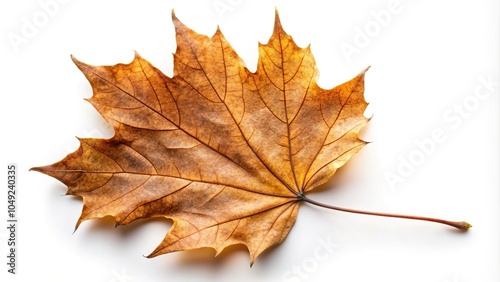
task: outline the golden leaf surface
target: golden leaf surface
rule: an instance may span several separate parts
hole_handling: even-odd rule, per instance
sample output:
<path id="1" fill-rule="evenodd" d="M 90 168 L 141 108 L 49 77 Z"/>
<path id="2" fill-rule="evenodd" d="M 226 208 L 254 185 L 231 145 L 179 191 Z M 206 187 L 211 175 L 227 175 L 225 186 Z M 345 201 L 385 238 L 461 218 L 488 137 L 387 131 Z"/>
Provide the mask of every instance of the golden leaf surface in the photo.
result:
<path id="1" fill-rule="evenodd" d="M 172 14 L 176 32 L 177 49 L 174 55 L 174 76 L 169 78 L 137 54 L 131 63 L 111 66 L 91 66 L 72 58 L 92 86 L 93 96 L 88 100 L 114 128 L 116 134 L 110 139 L 80 138 L 80 148 L 55 164 L 33 169 L 58 179 L 68 186 L 67 194 L 83 198 L 83 210 L 77 226 L 84 220 L 112 216 L 120 226 L 139 219 L 161 217 L 172 219 L 173 225 L 161 243 L 148 257 L 178 251 L 209 247 L 219 253 L 228 246 L 243 243 L 249 250 L 251 263 L 266 249 L 283 241 L 296 221 L 298 208 L 304 194 L 330 179 L 339 168 L 367 143 L 358 138 L 358 131 L 369 121 L 363 114 L 367 104 L 364 99 L 364 71 L 351 80 L 331 89 L 322 89 L 317 85 L 318 71 L 309 47 L 300 49 L 283 29 L 276 12 L 274 31 L 267 44 L 259 44 L 259 58 L 256 73 L 250 72 L 219 30 L 210 38 L 196 33 L 184 25 Z"/>

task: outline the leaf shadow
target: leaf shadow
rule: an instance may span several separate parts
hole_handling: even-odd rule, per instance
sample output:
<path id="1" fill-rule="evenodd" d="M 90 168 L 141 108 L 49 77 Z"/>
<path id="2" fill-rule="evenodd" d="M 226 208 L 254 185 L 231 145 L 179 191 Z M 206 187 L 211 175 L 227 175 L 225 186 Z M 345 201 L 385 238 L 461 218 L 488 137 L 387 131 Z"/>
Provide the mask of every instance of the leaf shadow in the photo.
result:
<path id="1" fill-rule="evenodd" d="M 241 256 L 248 257 L 248 253 L 247 248 L 243 245 L 232 245 L 223 250 L 219 255 L 215 256 L 215 251 L 211 248 L 203 248 L 186 251 L 179 252 L 178 258 L 176 263 L 180 265 L 184 265 L 188 267 L 209 267 L 213 269 L 219 269 L 229 264 L 234 260 Z"/>
<path id="2" fill-rule="evenodd" d="M 217 281 L 222 276 L 227 275 L 228 272 L 233 272 L 235 268 L 239 269 L 237 272 L 243 277 L 269 277 L 276 274 L 275 264 L 272 263 L 280 256 L 273 250 L 279 246 L 274 246 L 268 249 L 259 256 L 253 266 L 250 265 L 250 260 L 247 247 L 241 244 L 237 244 L 225 248 L 219 255 L 215 256 L 215 251 L 211 248 L 203 248 L 178 252 L 171 254 L 166 254 L 151 259 L 160 261 L 160 264 L 167 264 L 167 267 L 163 267 L 164 271 L 169 275 L 173 271 L 181 273 L 188 273 L 195 271 L 207 279 L 206 281 Z"/>
<path id="3" fill-rule="evenodd" d="M 250 261 L 247 247 L 241 244 L 227 246 L 221 253 L 216 256 L 215 250 L 211 248 L 203 248 L 184 251 L 161 255 L 157 257 L 151 258 L 151 260 L 163 260 L 159 258 L 164 258 L 169 265 L 168 270 L 176 269 L 176 271 L 188 271 L 191 269 L 202 269 L 215 275 L 227 267 L 243 261 L 250 269 Z M 116 226 L 114 218 L 110 216 L 96 219 L 88 220 L 88 225 L 85 232 L 93 235 L 105 233 L 110 235 L 115 239 L 119 241 L 125 241 L 136 236 L 146 224 L 155 223 L 160 223 L 167 226 L 167 233 L 172 225 L 172 220 L 164 218 L 150 218 L 137 220 L 125 225 Z M 256 262 L 260 268 L 270 265 L 265 261 L 272 262 L 272 250 L 278 246 L 273 246 L 260 255 Z M 154 243 L 159 245 L 160 241 Z M 166 232 L 161 235 L 166 235 Z"/>
<path id="4" fill-rule="evenodd" d="M 308 195 L 324 194 L 333 195 L 339 193 L 343 193 L 344 189 L 353 189 L 348 187 L 351 184 L 359 181 L 360 177 L 359 171 L 365 171 L 365 167 L 371 166 L 370 162 L 371 154 L 374 154 L 369 148 L 369 144 L 358 153 L 357 153 L 347 162 L 344 165 L 337 169 L 333 176 L 329 178 L 329 180 L 322 184 L 316 187 L 312 190 L 307 192 Z"/>
<path id="5" fill-rule="evenodd" d="M 344 185 L 341 185 L 350 177 L 354 170 L 354 168 L 349 168 L 349 163 L 347 163 L 338 169 L 335 173 L 333 177 L 332 177 L 326 182 L 316 187 L 312 190 L 306 193 L 310 195 L 327 193 L 331 194 L 335 194 L 338 190 L 345 189 Z"/>
<path id="6" fill-rule="evenodd" d="M 90 222 L 88 228 L 89 232 L 110 232 L 118 234 L 122 239 L 126 239 L 132 237 L 136 235 L 136 233 L 140 232 L 142 227 L 148 224 L 153 223 L 160 223 L 166 225 L 170 228 L 172 224 L 172 221 L 168 219 L 160 217 L 152 218 L 139 219 L 124 225 L 117 225 L 115 219 L 111 216 L 105 216 L 105 217 L 88 220 Z"/>

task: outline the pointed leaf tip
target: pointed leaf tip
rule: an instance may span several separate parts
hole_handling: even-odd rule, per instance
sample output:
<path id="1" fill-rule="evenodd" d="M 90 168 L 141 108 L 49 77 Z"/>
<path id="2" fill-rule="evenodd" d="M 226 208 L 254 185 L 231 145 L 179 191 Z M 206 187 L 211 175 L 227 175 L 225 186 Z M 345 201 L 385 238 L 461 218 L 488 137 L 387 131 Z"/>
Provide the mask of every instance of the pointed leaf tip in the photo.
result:
<path id="1" fill-rule="evenodd" d="M 172 9 L 171 18 L 172 16 L 172 21 L 174 25 L 175 29 L 179 28 L 178 27 L 178 26 L 182 26 L 183 24 L 176 15 L 174 9 Z"/>
<path id="2" fill-rule="evenodd" d="M 40 173 L 47 174 L 48 171 L 50 171 L 50 167 L 51 169 L 52 165 L 46 165 L 48 166 L 44 166 L 34 167 L 30 168 L 29 171 L 35 171 Z"/>
<path id="3" fill-rule="evenodd" d="M 70 55 L 71 59 L 76 66 L 83 72 L 83 71 L 82 67 L 85 66 L 89 66 L 89 65 L 77 59 L 74 55 Z"/>
<path id="4" fill-rule="evenodd" d="M 279 27 L 281 28 L 282 27 L 280 18 L 279 13 L 277 8 L 275 8 L 275 28 L 274 26 L 275 30 L 278 26 Z"/>
<path id="5" fill-rule="evenodd" d="M 73 62 L 78 65 L 79 62 L 80 64 L 80 61 L 72 54 L 70 54 L 70 57 Z"/>
<path id="6" fill-rule="evenodd" d="M 173 10 L 172 8 L 171 13 L 172 20 L 178 20 L 178 18 L 176 17 L 174 9 Z"/>

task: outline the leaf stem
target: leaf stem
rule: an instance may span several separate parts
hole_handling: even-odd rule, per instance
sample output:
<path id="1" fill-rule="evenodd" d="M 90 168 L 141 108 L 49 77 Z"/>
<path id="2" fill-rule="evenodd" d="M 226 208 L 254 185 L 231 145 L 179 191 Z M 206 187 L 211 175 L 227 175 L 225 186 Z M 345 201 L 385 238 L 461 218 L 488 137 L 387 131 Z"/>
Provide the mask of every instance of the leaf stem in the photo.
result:
<path id="1" fill-rule="evenodd" d="M 314 205 L 325 208 L 339 211 L 353 213 L 369 215 L 388 217 L 409 219 L 416 220 L 426 221 L 444 224 L 451 226 L 463 231 L 467 231 L 472 225 L 464 221 L 451 221 L 440 219 L 427 217 L 404 215 L 375 212 L 366 211 L 344 208 L 330 205 L 318 202 L 309 198 L 302 194 L 298 195 L 299 199 Z"/>

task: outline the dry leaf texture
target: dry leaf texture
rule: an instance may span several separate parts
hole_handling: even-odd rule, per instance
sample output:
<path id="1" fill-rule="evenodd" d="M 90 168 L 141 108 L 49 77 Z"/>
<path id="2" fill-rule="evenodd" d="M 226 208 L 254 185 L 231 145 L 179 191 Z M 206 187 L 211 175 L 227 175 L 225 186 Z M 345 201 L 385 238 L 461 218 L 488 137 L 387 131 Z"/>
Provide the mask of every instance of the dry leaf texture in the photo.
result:
<path id="1" fill-rule="evenodd" d="M 210 38 L 196 33 L 185 26 L 172 14 L 176 31 L 177 49 L 174 55 L 174 74 L 172 78 L 166 76 L 137 54 L 131 63 L 111 66 L 91 66 L 72 58 L 92 86 L 93 96 L 88 100 L 114 128 L 116 134 L 110 139 L 81 138 L 79 149 L 55 164 L 34 169 L 58 179 L 68 186 L 67 194 L 83 197 L 83 210 L 77 226 L 84 220 L 113 216 L 118 226 L 138 219 L 160 217 L 172 219 L 173 225 L 159 246 L 151 253 L 150 257 L 176 251 L 210 247 L 218 254 L 229 245 L 242 244 L 249 249 L 251 263 L 266 249 L 283 241 L 294 224 L 302 195 L 330 179 L 338 168 L 366 144 L 358 138 L 358 132 L 368 121 L 363 115 L 367 104 L 364 99 L 364 71 L 351 80 L 332 89 L 322 89 L 317 84 L 318 72 L 310 48 L 299 48 L 284 30 L 276 13 L 274 31 L 268 43 L 259 45 L 259 58 L 256 73 L 250 72 L 219 30 Z"/>

